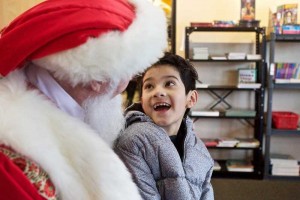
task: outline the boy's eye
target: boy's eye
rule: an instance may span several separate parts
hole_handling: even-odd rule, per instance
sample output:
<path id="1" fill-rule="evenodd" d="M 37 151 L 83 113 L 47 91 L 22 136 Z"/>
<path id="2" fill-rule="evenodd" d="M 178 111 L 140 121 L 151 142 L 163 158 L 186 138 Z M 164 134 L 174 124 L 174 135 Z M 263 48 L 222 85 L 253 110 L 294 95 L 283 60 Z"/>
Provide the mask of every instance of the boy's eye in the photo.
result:
<path id="1" fill-rule="evenodd" d="M 149 89 L 153 88 L 153 85 L 151 84 L 145 84 L 144 87 L 144 89 Z"/>
<path id="2" fill-rule="evenodd" d="M 166 84 L 166 86 L 174 86 L 175 84 L 175 82 L 173 81 L 167 81 Z"/>

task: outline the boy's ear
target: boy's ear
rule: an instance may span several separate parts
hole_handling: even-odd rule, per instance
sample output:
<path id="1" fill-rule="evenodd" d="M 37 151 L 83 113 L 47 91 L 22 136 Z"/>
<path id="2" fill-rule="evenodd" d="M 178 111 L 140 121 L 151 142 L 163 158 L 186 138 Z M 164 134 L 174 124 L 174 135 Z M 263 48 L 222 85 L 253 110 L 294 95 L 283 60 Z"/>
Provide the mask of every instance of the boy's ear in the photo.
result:
<path id="1" fill-rule="evenodd" d="M 189 92 L 187 96 L 187 108 L 191 108 L 197 103 L 198 99 L 198 92 L 195 90 L 193 90 Z"/>

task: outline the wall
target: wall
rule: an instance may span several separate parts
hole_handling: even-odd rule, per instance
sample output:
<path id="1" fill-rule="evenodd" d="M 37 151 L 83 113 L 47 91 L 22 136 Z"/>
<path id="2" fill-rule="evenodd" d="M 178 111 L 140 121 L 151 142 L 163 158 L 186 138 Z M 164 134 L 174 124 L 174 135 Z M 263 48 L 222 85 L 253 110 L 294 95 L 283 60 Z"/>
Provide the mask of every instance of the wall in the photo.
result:
<path id="1" fill-rule="evenodd" d="M 0 0 L 0 29 L 7 25 L 9 23 L 17 16 L 24 11 L 36 4 L 40 2 L 42 2 L 42 0 Z"/>

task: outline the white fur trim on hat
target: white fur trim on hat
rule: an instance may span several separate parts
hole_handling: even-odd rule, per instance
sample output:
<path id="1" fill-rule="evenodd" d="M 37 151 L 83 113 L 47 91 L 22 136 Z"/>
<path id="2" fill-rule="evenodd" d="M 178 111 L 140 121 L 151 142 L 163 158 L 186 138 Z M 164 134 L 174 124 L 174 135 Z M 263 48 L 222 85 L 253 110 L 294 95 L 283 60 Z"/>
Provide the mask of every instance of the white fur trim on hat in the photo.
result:
<path id="1" fill-rule="evenodd" d="M 113 80 L 128 79 L 133 75 L 143 71 L 161 57 L 167 45 L 167 26 L 165 14 L 160 8 L 155 6 L 147 0 L 129 0 L 135 7 L 136 17 L 130 26 L 124 32 L 114 31 L 109 32 L 102 35 L 98 38 L 89 38 L 87 42 L 75 48 L 63 51 L 32 61 L 36 64 L 53 72 L 58 79 L 67 80 L 73 85 L 80 83 L 85 84 L 92 80 L 102 81 Z"/>

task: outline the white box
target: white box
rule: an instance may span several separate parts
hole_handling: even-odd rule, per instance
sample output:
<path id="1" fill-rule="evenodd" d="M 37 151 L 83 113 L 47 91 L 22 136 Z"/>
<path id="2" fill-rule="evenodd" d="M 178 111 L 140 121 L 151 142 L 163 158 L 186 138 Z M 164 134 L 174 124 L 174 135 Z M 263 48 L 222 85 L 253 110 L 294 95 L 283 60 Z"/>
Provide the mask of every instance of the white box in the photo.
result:
<path id="1" fill-rule="evenodd" d="M 238 69 L 238 83 L 256 83 L 257 77 L 256 73 L 256 69 L 250 69 L 246 68 L 248 69 Z"/>

